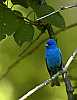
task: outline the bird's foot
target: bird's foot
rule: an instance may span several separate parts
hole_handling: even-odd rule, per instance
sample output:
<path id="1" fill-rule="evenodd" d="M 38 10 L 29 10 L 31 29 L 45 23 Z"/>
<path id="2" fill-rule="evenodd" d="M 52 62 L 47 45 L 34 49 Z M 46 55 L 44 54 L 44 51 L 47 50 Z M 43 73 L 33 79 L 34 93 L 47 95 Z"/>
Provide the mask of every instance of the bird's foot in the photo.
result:
<path id="1" fill-rule="evenodd" d="M 55 85 L 58 86 L 60 86 L 60 82 L 58 81 L 56 81 Z"/>

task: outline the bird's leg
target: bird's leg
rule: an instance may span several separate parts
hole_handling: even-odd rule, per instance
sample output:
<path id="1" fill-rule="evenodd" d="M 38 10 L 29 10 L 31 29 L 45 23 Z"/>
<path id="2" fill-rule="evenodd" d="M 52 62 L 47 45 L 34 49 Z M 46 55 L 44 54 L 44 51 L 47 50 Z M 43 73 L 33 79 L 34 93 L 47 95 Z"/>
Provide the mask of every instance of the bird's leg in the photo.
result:
<path id="1" fill-rule="evenodd" d="M 60 83 L 58 77 L 55 79 L 55 84 L 56 86 L 60 86 Z"/>
<path id="2" fill-rule="evenodd" d="M 57 77 L 53 80 L 52 81 L 51 87 L 53 85 L 60 86 L 60 83 L 58 77 Z M 52 71 L 52 75 L 53 75 L 57 73 L 57 70 L 53 70 L 55 71 Z"/>

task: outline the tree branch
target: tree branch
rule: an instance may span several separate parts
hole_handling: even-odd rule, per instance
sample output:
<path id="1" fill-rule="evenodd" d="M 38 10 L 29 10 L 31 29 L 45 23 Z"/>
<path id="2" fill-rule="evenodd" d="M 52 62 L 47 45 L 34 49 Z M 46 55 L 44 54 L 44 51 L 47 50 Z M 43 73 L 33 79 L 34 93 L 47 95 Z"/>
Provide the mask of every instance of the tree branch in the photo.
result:
<path id="1" fill-rule="evenodd" d="M 68 96 L 68 100 L 73 100 L 74 96 L 73 95 L 74 90 L 71 83 L 70 79 L 68 77 L 67 73 L 63 73 L 62 76 L 65 83 L 67 95 Z"/>
<path id="2" fill-rule="evenodd" d="M 67 9 L 75 7 L 77 7 L 77 4 L 72 5 L 63 7 L 62 7 L 46 15 L 36 19 L 36 21 L 38 21 L 50 16 L 54 14 L 64 10 Z"/>
<path id="3" fill-rule="evenodd" d="M 48 84 L 57 77 L 62 74 L 67 72 L 69 66 L 74 59 L 77 54 L 77 48 L 70 57 L 67 62 L 64 68 L 62 68 L 64 69 L 58 72 L 54 75 L 52 76 L 53 77 L 45 81 L 39 85 L 35 87 L 35 88 L 31 90 L 26 94 L 20 98 L 18 99 L 21 100 L 25 100 L 26 99 L 34 93 Z"/>
<path id="4" fill-rule="evenodd" d="M 67 72 L 65 73 L 63 73 L 62 76 L 64 80 L 66 88 L 67 96 L 68 96 L 68 100 L 74 100 L 74 98 L 73 94 L 74 90 L 71 83 L 69 78 L 68 77 Z M 72 57 L 75 57 L 77 50 L 76 48 L 76 52 L 73 53 L 73 56 L 70 57 L 70 60 L 68 60 L 68 64 L 66 66 L 66 70 L 67 70 L 69 62 L 70 64 L 71 62 L 74 58 Z M 61 68 L 64 69 L 64 67 Z"/>
<path id="5" fill-rule="evenodd" d="M 72 7 L 77 7 L 77 4 L 73 4 L 75 5 L 72 5 L 61 7 L 58 9 L 50 13 L 39 18 L 38 18 L 34 21 L 31 20 L 26 17 L 18 16 L 21 18 L 25 19 L 25 20 L 27 23 L 31 23 L 33 25 L 38 26 L 38 21 L 39 21 L 47 17 L 52 16 L 52 15 L 57 13 L 61 11 L 64 11 L 65 9 L 74 8 Z M 27 20 L 28 21 L 26 21 L 26 20 Z"/>

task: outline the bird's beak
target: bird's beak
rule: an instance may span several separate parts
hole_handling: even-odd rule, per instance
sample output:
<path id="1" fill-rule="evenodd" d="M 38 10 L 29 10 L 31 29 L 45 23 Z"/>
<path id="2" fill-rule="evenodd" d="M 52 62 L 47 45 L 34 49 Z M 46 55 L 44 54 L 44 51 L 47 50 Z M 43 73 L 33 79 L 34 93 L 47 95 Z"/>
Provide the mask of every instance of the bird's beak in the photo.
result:
<path id="1" fill-rule="evenodd" d="M 48 44 L 45 44 L 45 47 L 48 47 Z"/>

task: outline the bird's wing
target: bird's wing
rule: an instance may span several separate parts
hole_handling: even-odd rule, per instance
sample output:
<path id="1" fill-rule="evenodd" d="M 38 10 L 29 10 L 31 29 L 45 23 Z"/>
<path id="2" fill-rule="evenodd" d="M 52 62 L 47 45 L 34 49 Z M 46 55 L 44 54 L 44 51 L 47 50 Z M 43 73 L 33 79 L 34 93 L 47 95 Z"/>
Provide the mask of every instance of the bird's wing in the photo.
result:
<path id="1" fill-rule="evenodd" d="M 62 59 L 64 59 L 62 57 L 62 53 L 60 49 L 59 50 L 61 58 L 61 62 L 60 67 L 62 70 L 64 66 Z"/>
<path id="2" fill-rule="evenodd" d="M 47 63 L 47 59 L 46 58 L 46 63 L 47 69 L 49 73 L 50 76 L 54 75 L 53 74 L 51 70 L 49 68 Z"/>
<path id="3" fill-rule="evenodd" d="M 59 50 L 61 58 L 62 60 L 62 53 L 60 49 Z"/>
<path id="4" fill-rule="evenodd" d="M 52 80 L 51 86 L 53 87 L 54 85 L 59 86 L 60 86 L 60 84 L 57 76 L 56 80 Z M 51 78 L 53 74 L 54 76 L 54 70 L 52 73 L 52 70 L 50 70 L 47 63 L 47 58 L 46 60 L 46 64 L 48 72 L 49 72 L 50 78 Z"/>

